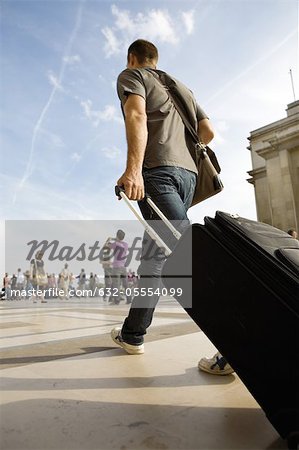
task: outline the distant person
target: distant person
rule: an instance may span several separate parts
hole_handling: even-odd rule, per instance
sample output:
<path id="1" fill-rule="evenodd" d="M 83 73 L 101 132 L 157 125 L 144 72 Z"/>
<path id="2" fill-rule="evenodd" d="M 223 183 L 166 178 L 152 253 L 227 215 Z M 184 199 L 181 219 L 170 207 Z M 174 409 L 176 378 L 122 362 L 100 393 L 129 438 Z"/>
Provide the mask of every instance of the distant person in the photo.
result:
<path id="1" fill-rule="evenodd" d="M 48 286 L 51 290 L 50 293 L 50 297 L 52 298 L 57 297 L 56 292 L 57 285 L 56 278 L 55 274 L 53 273 L 49 275 L 48 280 Z"/>
<path id="2" fill-rule="evenodd" d="M 69 291 L 73 291 L 75 288 L 74 283 L 75 285 L 75 277 L 73 273 L 71 271 L 69 279 Z"/>
<path id="3" fill-rule="evenodd" d="M 11 292 L 10 293 L 10 297 L 14 299 L 18 299 L 19 298 L 16 294 L 17 278 L 15 274 L 12 275 L 10 282 L 10 288 Z"/>
<path id="4" fill-rule="evenodd" d="M 3 286 L 4 288 L 8 288 L 10 281 L 10 279 L 8 273 L 5 273 L 5 275 L 3 279 Z"/>
<path id="5" fill-rule="evenodd" d="M 93 279 L 93 288 L 94 296 L 97 297 L 99 296 L 99 286 L 100 280 L 98 275 L 96 274 L 94 274 Z"/>
<path id="6" fill-rule="evenodd" d="M 25 285 L 25 277 L 21 270 L 21 268 L 18 268 L 16 278 L 16 289 L 20 291 L 22 291 L 24 289 Z"/>
<path id="7" fill-rule="evenodd" d="M 94 272 L 91 272 L 89 278 L 89 290 L 93 291 L 92 292 L 92 297 L 93 295 L 94 290 L 95 288 L 95 277 L 93 273 Z"/>
<path id="8" fill-rule="evenodd" d="M 61 271 L 59 275 L 60 275 L 60 284 L 59 288 L 63 291 L 63 294 L 58 296 L 61 298 L 68 299 L 69 297 L 69 280 L 70 274 L 67 263 L 65 263 L 64 267 Z"/>
<path id="9" fill-rule="evenodd" d="M 14 273 L 10 281 L 10 286 L 12 290 L 15 290 L 16 289 L 17 279 L 16 275 Z"/>
<path id="10" fill-rule="evenodd" d="M 44 297 L 46 286 L 47 288 L 48 279 L 44 269 L 43 252 L 39 251 L 35 254 L 35 258 L 31 260 L 30 267 L 30 276 L 31 282 L 33 289 L 33 303 L 37 303 L 38 298 L 42 303 L 47 303 Z"/>
<path id="11" fill-rule="evenodd" d="M 129 304 L 133 302 L 132 301 L 134 297 L 134 288 L 137 287 L 137 278 L 135 274 L 130 268 L 127 275 L 127 279 L 128 293 L 129 291 L 131 295 L 127 295 L 127 302 L 125 303 Z"/>
<path id="12" fill-rule="evenodd" d="M 27 300 L 30 296 L 29 295 L 29 291 L 33 289 L 33 287 L 31 281 L 30 270 L 26 270 L 24 274 L 25 280 L 24 284 L 24 288 L 26 292 L 26 298 Z"/>
<path id="13" fill-rule="evenodd" d="M 116 234 L 116 238 L 110 238 L 106 241 L 105 246 L 107 246 L 113 250 L 112 276 L 112 299 L 114 304 L 119 304 L 121 297 L 121 286 L 126 292 L 127 286 L 127 271 L 125 266 L 128 249 L 128 244 L 124 241 L 125 233 L 123 230 L 118 230 Z"/>
<path id="14" fill-rule="evenodd" d="M 3 281 L 4 297 L 8 298 L 9 297 L 10 289 L 10 278 L 8 274 L 9 273 L 5 273 L 5 276 L 3 277 Z"/>
<path id="15" fill-rule="evenodd" d="M 86 285 L 86 274 L 84 268 L 82 268 L 80 274 L 76 277 L 78 280 L 78 290 L 84 290 Z"/>
<path id="16" fill-rule="evenodd" d="M 288 230 L 287 233 L 292 237 L 295 239 L 298 239 L 298 234 L 296 230 L 292 228 Z"/>

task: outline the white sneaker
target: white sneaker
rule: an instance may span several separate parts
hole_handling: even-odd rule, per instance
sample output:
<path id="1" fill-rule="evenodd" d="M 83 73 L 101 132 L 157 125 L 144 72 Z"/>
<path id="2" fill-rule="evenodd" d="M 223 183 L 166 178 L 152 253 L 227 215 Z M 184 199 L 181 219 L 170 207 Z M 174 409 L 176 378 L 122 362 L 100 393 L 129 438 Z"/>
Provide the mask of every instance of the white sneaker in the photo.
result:
<path id="1" fill-rule="evenodd" d="M 120 327 L 116 327 L 111 330 L 111 337 L 113 341 L 124 349 L 128 354 L 132 354 L 134 355 L 139 354 L 143 354 L 144 352 L 144 344 L 139 345 L 135 345 L 129 344 L 124 341 L 123 340 L 121 336 L 121 329 Z"/>
<path id="2" fill-rule="evenodd" d="M 234 370 L 229 364 L 223 356 L 218 352 L 211 358 L 202 358 L 198 363 L 198 369 L 208 373 L 218 375 L 227 375 L 231 374 L 235 371 Z"/>

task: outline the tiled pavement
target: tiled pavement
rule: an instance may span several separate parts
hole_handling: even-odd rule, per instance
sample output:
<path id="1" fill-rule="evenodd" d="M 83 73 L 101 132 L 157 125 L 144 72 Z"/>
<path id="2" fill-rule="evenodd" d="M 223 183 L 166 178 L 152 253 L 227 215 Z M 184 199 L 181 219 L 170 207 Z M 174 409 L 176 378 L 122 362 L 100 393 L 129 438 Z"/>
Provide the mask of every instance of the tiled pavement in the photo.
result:
<path id="1" fill-rule="evenodd" d="M 163 449 L 180 450 L 211 449 L 286 449 L 286 444 L 277 434 L 253 398 L 236 375 L 221 377 L 200 373 L 196 368 L 199 357 L 213 355 L 215 347 L 172 299 L 164 299 L 157 308 L 153 323 L 146 338 L 146 354 L 136 356 L 128 355 L 111 341 L 109 334 L 111 328 L 122 323 L 128 309 L 126 305 L 109 306 L 100 299 L 80 300 L 49 300 L 47 304 L 34 304 L 27 300 L 1 302 L 1 365 L 2 369 L 1 394 L 1 450 L 70 450 L 109 449 L 130 450 Z"/>

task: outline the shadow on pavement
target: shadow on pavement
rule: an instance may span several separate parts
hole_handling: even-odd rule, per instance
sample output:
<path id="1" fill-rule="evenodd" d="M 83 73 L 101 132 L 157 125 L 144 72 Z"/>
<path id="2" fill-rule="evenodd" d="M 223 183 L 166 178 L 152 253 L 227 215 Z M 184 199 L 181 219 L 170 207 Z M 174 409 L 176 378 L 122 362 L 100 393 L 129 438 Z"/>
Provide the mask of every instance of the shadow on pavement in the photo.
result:
<path id="1" fill-rule="evenodd" d="M 286 444 L 277 434 L 260 409 L 199 407 L 141 404 L 102 402 L 99 394 L 95 393 L 94 401 L 55 398 L 18 401 L 3 405 L 1 425 L 2 447 L 8 450 L 64 450 L 68 449 L 81 450 L 105 450 L 114 449 L 143 450 L 153 449 L 190 450 L 260 450 L 267 449 L 276 450 L 287 449 Z"/>

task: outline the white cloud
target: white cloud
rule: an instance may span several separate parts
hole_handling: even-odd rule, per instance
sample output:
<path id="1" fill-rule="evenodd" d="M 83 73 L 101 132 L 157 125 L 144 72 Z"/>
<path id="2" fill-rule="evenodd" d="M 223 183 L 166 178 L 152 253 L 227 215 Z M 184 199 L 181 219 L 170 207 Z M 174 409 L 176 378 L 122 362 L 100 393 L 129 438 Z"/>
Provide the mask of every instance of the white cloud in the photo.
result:
<path id="1" fill-rule="evenodd" d="M 101 150 L 102 153 L 106 158 L 111 159 L 116 159 L 120 157 L 121 155 L 121 150 L 118 148 L 114 146 L 110 146 L 112 147 L 103 147 Z"/>
<path id="2" fill-rule="evenodd" d="M 179 40 L 177 32 L 171 18 L 168 13 L 168 12 L 160 10 L 153 10 L 149 12 L 149 15 L 144 17 L 141 29 L 140 31 L 144 33 L 149 32 L 150 36 L 149 37 L 153 39 L 156 39 L 162 42 L 167 42 L 172 44 L 176 44 Z"/>
<path id="3" fill-rule="evenodd" d="M 96 112 L 98 115 L 99 119 L 106 121 L 116 120 L 119 117 L 115 107 L 112 105 L 106 105 L 103 111 L 96 111 Z"/>
<path id="4" fill-rule="evenodd" d="M 147 13 L 140 12 L 135 15 L 129 11 L 118 8 L 116 5 L 111 5 L 111 11 L 114 18 L 114 22 L 112 26 L 106 26 L 101 30 L 105 38 L 104 51 L 107 57 L 118 54 L 134 40 L 141 36 L 152 41 L 167 43 L 174 45 L 178 43 L 185 33 L 190 36 L 194 29 L 194 10 L 186 11 L 176 17 L 172 17 L 167 10 L 157 9 L 152 9 L 145 12 Z M 182 34 L 182 21 L 184 26 Z"/>
<path id="5" fill-rule="evenodd" d="M 72 65 L 73 64 L 81 62 L 81 60 L 80 55 L 67 55 L 63 57 L 63 61 L 68 64 Z"/>
<path id="6" fill-rule="evenodd" d="M 134 19 L 132 20 L 130 12 L 126 10 L 121 10 L 114 5 L 113 4 L 111 8 L 112 14 L 116 17 L 116 21 L 115 23 L 116 27 L 120 30 L 124 30 L 131 33 L 134 32 Z M 144 15 L 139 13 L 137 16 L 141 21 Z"/>
<path id="7" fill-rule="evenodd" d="M 92 112 L 91 107 L 92 109 L 92 103 L 89 99 L 85 101 L 81 101 L 81 105 L 83 108 L 85 116 L 90 119 L 92 118 Z"/>
<path id="8" fill-rule="evenodd" d="M 52 86 L 56 89 L 59 90 L 63 90 L 62 86 L 60 82 L 59 77 L 58 77 L 51 71 L 49 71 L 48 74 L 48 79 L 51 85 Z"/>
<path id="9" fill-rule="evenodd" d="M 72 152 L 70 159 L 76 162 L 79 162 L 81 160 L 82 156 L 83 155 L 81 155 L 76 152 L 74 152 L 73 154 Z"/>
<path id="10" fill-rule="evenodd" d="M 182 19 L 186 29 L 187 34 L 189 35 L 193 33 L 194 29 L 194 10 L 189 10 L 191 11 L 182 12 Z"/>
<path id="11" fill-rule="evenodd" d="M 106 27 L 102 29 L 102 33 L 103 33 L 106 39 L 105 45 L 104 46 L 104 50 L 107 57 L 109 57 L 120 52 L 121 44 L 121 40 L 118 39 L 112 29 L 108 27 Z"/>
<path id="12" fill-rule="evenodd" d="M 114 121 L 119 123 L 123 123 L 123 121 L 114 105 L 106 105 L 104 109 L 105 110 L 94 110 L 93 108 L 92 101 L 88 99 L 88 100 L 85 101 L 81 101 L 81 105 L 83 108 L 85 116 L 93 123 L 93 125 L 97 127 L 101 121 Z"/>

